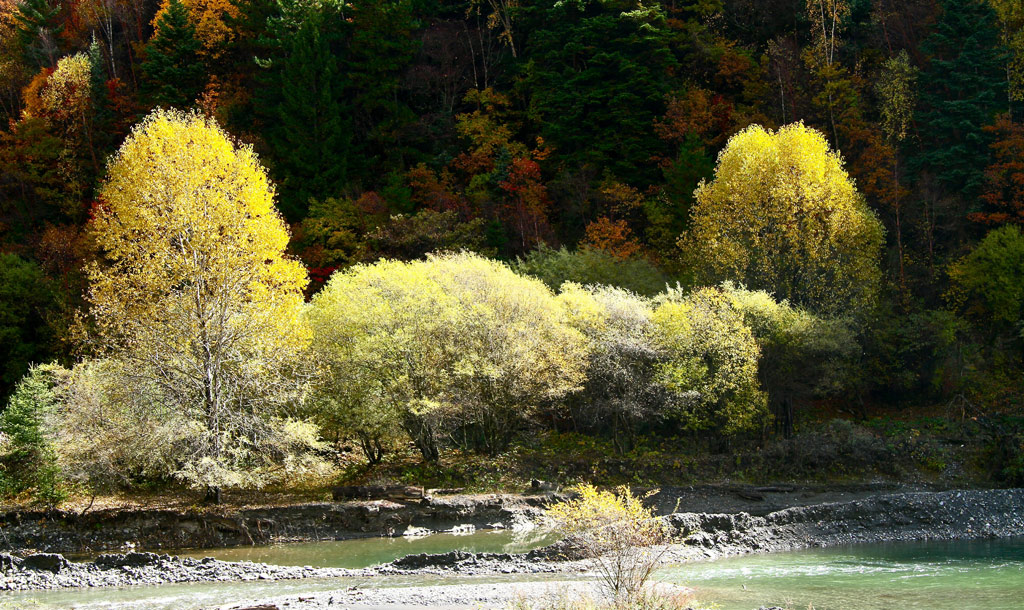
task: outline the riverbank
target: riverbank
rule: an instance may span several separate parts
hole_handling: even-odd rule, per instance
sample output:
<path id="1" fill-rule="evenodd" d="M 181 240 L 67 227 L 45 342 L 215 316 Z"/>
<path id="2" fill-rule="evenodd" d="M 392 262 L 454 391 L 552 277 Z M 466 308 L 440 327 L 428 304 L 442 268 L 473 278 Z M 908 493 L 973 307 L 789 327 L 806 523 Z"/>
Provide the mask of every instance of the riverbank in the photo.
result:
<path id="1" fill-rule="evenodd" d="M 920 540 L 951 540 L 1024 536 L 1024 489 L 882 494 L 855 500 L 791 507 L 759 517 L 748 514 L 675 513 L 665 517 L 682 540 L 668 549 L 664 561 L 671 563 L 719 558 L 732 555 L 862 543 Z M 36 555 L 18 559 L 12 556 L 0 556 L 0 590 L 20 590 L 212 581 L 355 577 L 421 574 L 484 576 L 510 574 L 568 573 L 585 571 L 586 563 L 572 560 L 571 551 L 556 545 L 521 555 L 455 552 L 435 555 L 411 555 L 384 565 L 355 570 L 271 566 L 246 562 L 236 563 L 189 559 L 140 553 L 101 556 L 92 562 L 69 562 L 59 555 Z"/>
<path id="2" fill-rule="evenodd" d="M 537 519 L 548 504 L 564 496 L 553 492 L 532 494 L 436 494 L 410 501 L 370 500 L 364 501 L 287 503 L 263 506 L 113 506 L 89 511 L 12 509 L 0 513 L 0 552 L 20 554 L 39 552 L 70 554 L 140 551 L 163 553 L 167 549 L 196 549 L 403 535 L 411 527 L 444 532 L 459 526 L 471 525 L 478 529 L 513 528 Z M 778 484 L 765 486 L 733 485 L 664 486 L 648 500 L 658 514 L 665 515 L 675 512 L 765 515 L 791 507 L 860 500 L 886 493 L 941 491 L 927 486 L 889 483 L 864 483 L 822 486 Z"/>

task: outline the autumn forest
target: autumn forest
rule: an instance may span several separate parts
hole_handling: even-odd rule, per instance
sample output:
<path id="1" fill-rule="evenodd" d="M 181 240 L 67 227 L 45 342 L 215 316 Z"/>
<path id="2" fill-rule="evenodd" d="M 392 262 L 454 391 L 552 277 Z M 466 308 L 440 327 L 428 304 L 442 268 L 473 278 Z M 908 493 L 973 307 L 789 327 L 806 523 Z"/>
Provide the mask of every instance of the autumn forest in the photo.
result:
<path id="1" fill-rule="evenodd" d="M 465 483 L 534 475 L 634 482 L 663 476 L 633 472 L 638 464 L 668 461 L 690 476 L 762 477 L 797 462 L 814 471 L 808 448 L 827 446 L 873 468 L 905 458 L 927 476 L 941 476 L 957 461 L 973 476 L 1000 484 L 1024 482 L 1024 6 L 1020 0 L 0 0 L 0 405 L 0 493 L 57 503 L 82 490 L 182 484 L 218 500 L 222 489 L 259 488 L 291 476 Z M 965 458 L 933 440 L 953 435 L 976 450 Z M 757 451 L 750 461 L 715 458 L 740 447 Z M 551 466 L 568 448 L 593 457 Z M 504 456 L 489 467 L 479 456 Z"/>

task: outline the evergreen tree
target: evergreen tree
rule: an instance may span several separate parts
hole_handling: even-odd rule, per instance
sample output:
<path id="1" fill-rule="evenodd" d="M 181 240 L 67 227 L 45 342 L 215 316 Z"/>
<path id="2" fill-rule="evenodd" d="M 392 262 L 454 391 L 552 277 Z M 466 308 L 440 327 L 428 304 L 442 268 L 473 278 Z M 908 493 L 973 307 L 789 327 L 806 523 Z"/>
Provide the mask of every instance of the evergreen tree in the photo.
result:
<path id="1" fill-rule="evenodd" d="M 295 29 L 280 33 L 280 56 L 270 63 L 271 74 L 265 80 L 266 93 L 260 108 L 267 125 L 267 140 L 275 154 L 274 172 L 281 185 L 281 210 L 290 221 L 305 217 L 310 198 L 320 198 L 338 195 L 347 181 L 352 154 L 352 113 L 346 92 L 347 80 L 339 56 L 348 28 L 343 14 L 332 6 L 313 7 L 295 23 Z"/>
<path id="2" fill-rule="evenodd" d="M 913 170 L 932 174 L 951 191 L 961 195 L 964 202 L 975 199 L 982 183 L 984 170 L 988 164 L 991 135 L 982 128 L 992 123 L 998 112 L 1006 110 L 1006 92 L 1005 53 L 1000 44 L 996 16 L 989 4 L 980 0 L 943 0 L 941 14 L 931 34 L 922 45 L 922 50 L 930 56 L 921 80 L 922 88 L 917 118 L 922 144 L 920 151 L 911 161 Z"/>
<path id="3" fill-rule="evenodd" d="M 654 119 L 664 113 L 669 71 L 676 64 L 668 45 L 670 36 L 665 17 L 660 8 L 645 6 L 635 0 L 598 1 L 582 0 L 576 2 L 560 2 L 537 16 L 537 24 L 527 44 L 527 80 L 531 94 L 530 105 L 531 117 L 539 123 L 541 134 L 564 158 L 580 164 L 590 164 L 609 169 L 619 178 L 638 185 L 655 183 L 658 179 L 657 169 L 649 160 L 663 148 L 653 132 Z"/>
<path id="4" fill-rule="evenodd" d="M 188 10 L 180 0 L 170 0 L 167 8 L 160 13 L 155 22 L 155 32 L 146 47 L 146 58 L 142 65 L 145 82 L 144 88 L 148 94 L 149 101 L 154 105 L 184 107 L 192 104 L 204 87 L 206 70 L 198 54 L 201 44 L 196 37 L 195 27 L 189 22 Z"/>
<path id="5" fill-rule="evenodd" d="M 61 54 L 58 44 L 58 38 L 64 28 L 59 19 L 61 3 L 48 0 L 25 0 L 20 5 L 15 19 L 17 36 L 22 50 L 24 59 L 27 64 L 38 67 L 53 66 Z"/>

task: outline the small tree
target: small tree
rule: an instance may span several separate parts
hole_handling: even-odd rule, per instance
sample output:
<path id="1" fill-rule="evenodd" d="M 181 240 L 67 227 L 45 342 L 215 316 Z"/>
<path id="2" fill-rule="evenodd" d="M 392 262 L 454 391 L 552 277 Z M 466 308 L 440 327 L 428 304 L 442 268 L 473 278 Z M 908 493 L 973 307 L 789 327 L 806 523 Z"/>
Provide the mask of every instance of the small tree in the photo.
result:
<path id="1" fill-rule="evenodd" d="M 654 491 L 645 496 L 636 496 L 625 486 L 612 491 L 602 491 L 588 484 L 577 486 L 578 497 L 555 504 L 548 510 L 546 517 L 552 526 L 562 533 L 571 547 L 593 563 L 597 571 L 600 583 L 610 601 L 618 607 L 628 607 L 643 595 L 645 585 L 658 565 L 671 539 L 671 528 L 642 503 Z"/>
<path id="2" fill-rule="evenodd" d="M 41 500 L 52 506 L 66 498 L 66 493 L 62 488 L 51 436 L 47 433 L 49 420 L 54 414 L 61 399 L 69 372 L 57 364 L 33 366 L 29 372 L 18 384 L 5 409 L 0 415 L 0 434 L 5 441 L 0 449 L 0 479 L 6 492 L 19 492 L 30 489 Z"/>

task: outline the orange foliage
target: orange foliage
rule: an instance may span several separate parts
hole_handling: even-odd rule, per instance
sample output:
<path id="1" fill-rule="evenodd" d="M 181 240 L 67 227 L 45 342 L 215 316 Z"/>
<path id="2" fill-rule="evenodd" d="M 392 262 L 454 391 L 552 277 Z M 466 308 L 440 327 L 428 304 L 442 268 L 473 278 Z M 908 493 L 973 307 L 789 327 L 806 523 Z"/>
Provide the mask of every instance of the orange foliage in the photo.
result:
<path id="1" fill-rule="evenodd" d="M 41 117 L 46 114 L 45 105 L 41 95 L 47 83 L 49 77 L 53 72 L 53 68 L 42 68 L 31 80 L 25 87 L 22 92 L 23 102 L 23 113 L 25 117 Z"/>
<path id="2" fill-rule="evenodd" d="M 453 178 L 448 170 L 442 170 L 440 176 L 425 164 L 421 163 L 407 172 L 406 178 L 412 191 L 412 201 L 419 207 L 441 212 L 446 211 L 457 211 L 464 215 L 468 213 L 469 206 L 465 198 L 456 189 Z"/>
<path id="3" fill-rule="evenodd" d="M 971 214 L 970 219 L 976 222 L 992 225 L 1011 223 L 1016 224 L 1024 224 L 1024 126 L 1003 114 L 994 125 L 985 127 L 985 131 L 995 135 L 996 139 L 991 146 L 993 153 L 993 163 L 986 169 L 984 191 L 980 198 L 990 210 Z"/>
<path id="4" fill-rule="evenodd" d="M 613 221 L 607 217 L 602 217 L 597 220 L 588 224 L 585 230 L 585 236 L 582 245 L 606 252 L 620 259 L 627 259 L 641 252 L 642 246 L 627 224 L 624 220 Z"/>
<path id="5" fill-rule="evenodd" d="M 236 34 L 227 23 L 240 17 L 240 12 L 237 6 L 230 0 L 182 0 L 182 4 L 188 9 L 190 23 L 195 27 L 196 37 L 202 45 L 200 52 L 204 56 L 215 59 L 220 57 L 227 45 L 235 39 Z M 169 0 L 163 0 L 152 22 L 155 27 L 158 21 L 169 5 Z"/>
<path id="6" fill-rule="evenodd" d="M 543 184 L 539 165 L 532 159 L 522 157 L 514 159 L 508 168 L 508 177 L 498 185 L 509 195 L 502 209 L 503 220 L 513 225 L 517 230 L 524 248 L 535 246 L 543 240 L 543 236 L 548 232 L 547 221 L 547 211 L 551 203 L 546 186 Z"/>
<path id="7" fill-rule="evenodd" d="M 664 118 L 655 122 L 654 131 L 662 140 L 675 143 L 682 143 L 691 132 L 697 134 L 705 145 L 716 146 L 724 142 L 736 126 L 733 104 L 720 95 L 701 88 L 692 88 L 681 95 L 670 95 L 667 100 L 667 110 Z"/>

